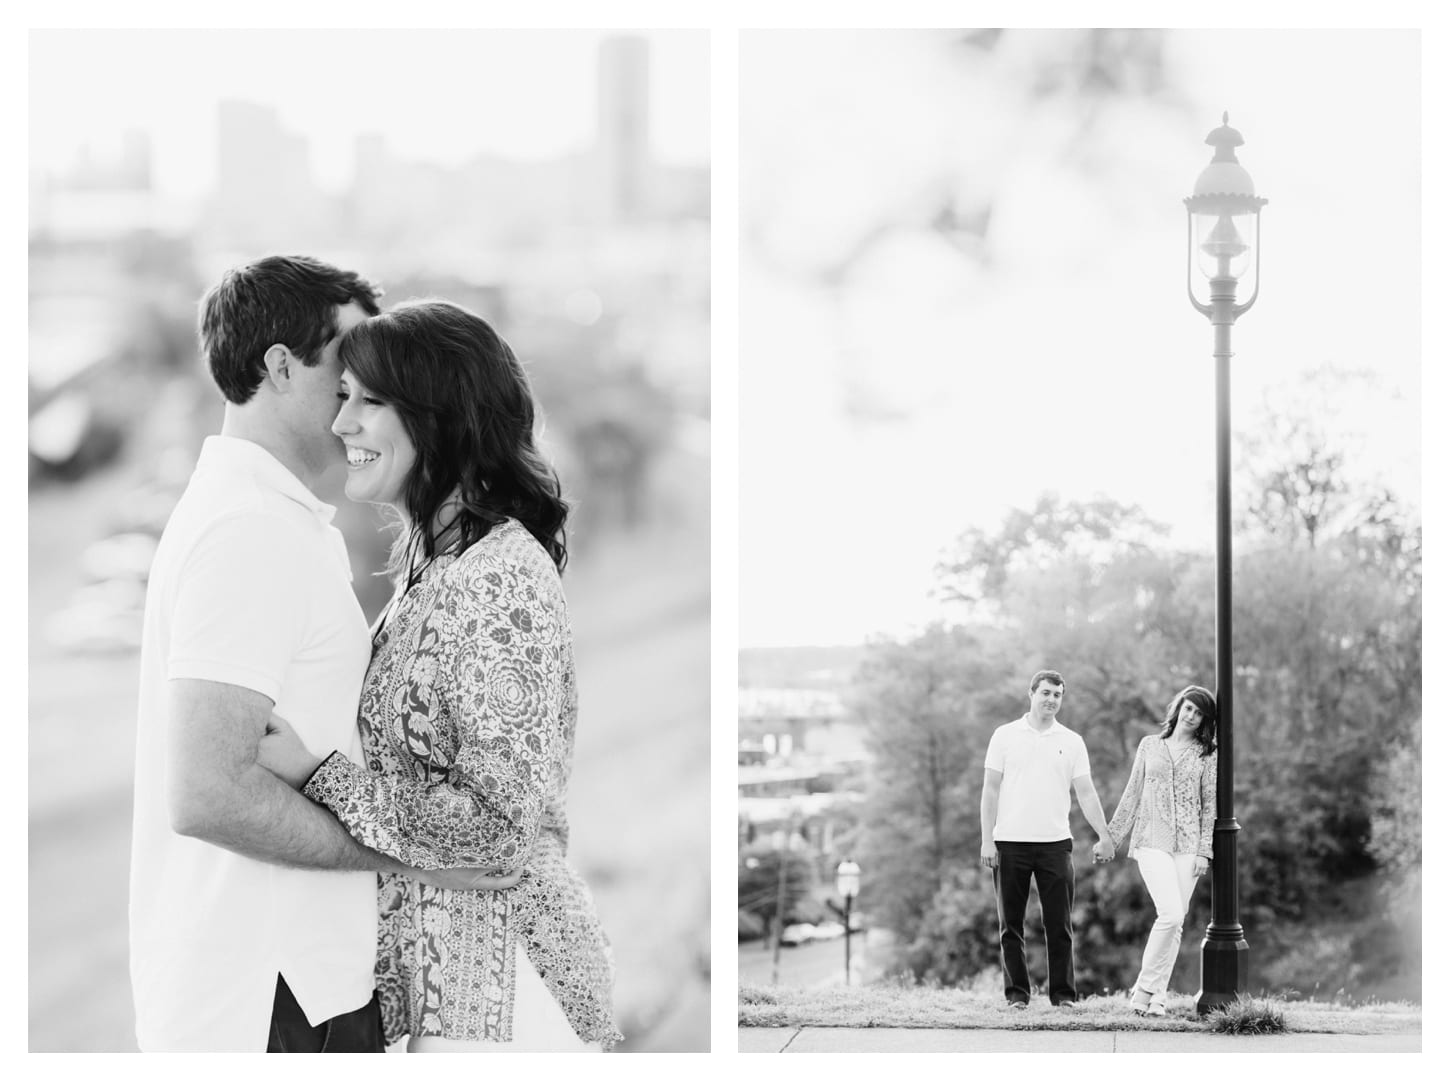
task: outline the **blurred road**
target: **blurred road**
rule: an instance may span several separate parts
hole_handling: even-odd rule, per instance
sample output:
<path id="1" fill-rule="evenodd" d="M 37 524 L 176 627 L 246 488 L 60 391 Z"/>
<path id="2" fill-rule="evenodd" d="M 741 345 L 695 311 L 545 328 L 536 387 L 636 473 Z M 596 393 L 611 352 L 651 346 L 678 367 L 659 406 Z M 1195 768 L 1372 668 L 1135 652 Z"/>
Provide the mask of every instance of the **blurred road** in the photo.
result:
<path id="1" fill-rule="evenodd" d="M 775 986 L 792 987 L 817 987 L 845 983 L 845 946 L 843 938 L 807 943 L 793 947 L 781 946 L 778 979 L 773 985 L 772 977 L 774 968 L 772 949 L 763 947 L 760 941 L 743 944 L 739 947 L 737 960 L 740 985 L 761 988 Z M 858 964 L 865 937 L 859 934 L 852 935 L 853 972 L 859 972 Z M 853 984 L 860 978 L 853 974 Z"/>
<path id="2" fill-rule="evenodd" d="M 571 857 L 590 883 L 617 956 L 616 1012 L 627 1038 L 619 1051 L 708 1050 L 709 700 L 708 466 L 703 460 L 673 463 L 683 494 L 659 527 L 640 537 L 610 536 L 574 553 L 565 582 L 574 618 L 581 708 L 571 795 Z M 144 476 L 142 465 L 126 462 L 78 483 L 33 490 L 29 501 L 30 619 L 29 787 L 29 1050 L 135 1051 L 127 965 L 126 915 L 136 679 L 134 651 L 68 653 L 45 641 L 43 626 L 83 582 L 80 560 L 87 546 L 108 534 L 120 507 Z"/>

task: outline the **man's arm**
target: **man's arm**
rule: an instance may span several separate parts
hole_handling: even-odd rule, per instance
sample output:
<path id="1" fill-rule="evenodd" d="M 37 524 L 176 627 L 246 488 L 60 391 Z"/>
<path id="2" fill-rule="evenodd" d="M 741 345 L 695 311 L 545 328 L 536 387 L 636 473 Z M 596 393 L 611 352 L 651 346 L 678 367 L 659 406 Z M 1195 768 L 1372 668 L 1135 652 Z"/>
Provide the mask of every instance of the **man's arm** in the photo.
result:
<path id="1" fill-rule="evenodd" d="M 981 854 L 980 861 L 982 866 L 992 868 L 997 867 L 998 855 L 993 836 L 998 810 L 1003 772 L 989 767 L 984 770 L 984 781 L 980 809 L 981 831 Z"/>
<path id="2" fill-rule="evenodd" d="M 1111 837 L 1107 821 L 1090 774 L 1085 774 L 1073 779 L 1072 786 L 1084 815 L 1098 836 L 1098 840 L 1093 849 L 1096 858 L 1106 861 L 1113 859 L 1116 849 Z"/>
<path id="3" fill-rule="evenodd" d="M 380 870 L 377 855 L 357 844 L 334 817 L 303 798 L 256 763 L 256 750 L 272 712 L 273 701 L 259 692 L 234 685 L 194 679 L 176 679 L 168 683 L 169 712 L 167 794 L 172 827 L 180 833 L 259 860 L 296 867 L 343 870 Z"/>
<path id="4" fill-rule="evenodd" d="M 495 879 L 475 869 L 421 873 L 358 844 L 332 814 L 307 799 L 258 764 L 256 751 L 273 710 L 273 701 L 259 692 L 230 684 L 194 679 L 176 679 L 168 682 L 169 708 L 167 799 L 172 827 L 179 833 L 261 861 L 308 869 L 400 872 L 437 886 L 455 889 L 497 888 L 514 884 L 515 878 Z"/>

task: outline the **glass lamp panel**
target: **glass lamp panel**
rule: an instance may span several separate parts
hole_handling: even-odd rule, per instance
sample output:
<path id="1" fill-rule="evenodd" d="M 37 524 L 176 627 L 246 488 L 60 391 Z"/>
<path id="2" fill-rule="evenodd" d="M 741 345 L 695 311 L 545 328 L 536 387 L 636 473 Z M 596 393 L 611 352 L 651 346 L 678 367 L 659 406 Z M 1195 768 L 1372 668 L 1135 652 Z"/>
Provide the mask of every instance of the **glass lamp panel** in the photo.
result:
<path id="1" fill-rule="evenodd" d="M 1257 217 L 1256 213 L 1239 213 L 1221 212 L 1217 207 L 1193 213 L 1194 234 L 1193 241 L 1197 268 L 1207 279 L 1228 278 L 1238 281 L 1251 271 L 1253 264 L 1253 249 L 1256 241 Z"/>

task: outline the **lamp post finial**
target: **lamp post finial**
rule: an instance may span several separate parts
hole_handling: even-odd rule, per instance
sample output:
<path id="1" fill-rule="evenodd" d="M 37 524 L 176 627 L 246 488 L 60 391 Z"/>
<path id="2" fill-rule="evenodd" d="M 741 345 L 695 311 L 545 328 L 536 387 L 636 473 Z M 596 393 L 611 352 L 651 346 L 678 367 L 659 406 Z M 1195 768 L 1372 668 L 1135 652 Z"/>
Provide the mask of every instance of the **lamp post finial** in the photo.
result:
<path id="1" fill-rule="evenodd" d="M 1216 149 L 1212 162 L 1223 162 L 1238 163 L 1234 151 L 1235 147 L 1243 145 L 1244 139 L 1240 133 L 1228 125 L 1228 114 L 1226 110 L 1223 114 L 1223 124 L 1209 133 L 1204 142 Z"/>

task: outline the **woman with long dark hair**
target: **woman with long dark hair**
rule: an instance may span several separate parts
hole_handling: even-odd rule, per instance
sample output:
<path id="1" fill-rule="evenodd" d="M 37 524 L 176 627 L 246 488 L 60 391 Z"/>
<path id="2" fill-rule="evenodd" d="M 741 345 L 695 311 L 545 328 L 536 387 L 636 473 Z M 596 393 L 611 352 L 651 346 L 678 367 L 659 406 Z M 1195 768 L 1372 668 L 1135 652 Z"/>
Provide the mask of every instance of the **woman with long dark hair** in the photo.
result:
<path id="1" fill-rule="evenodd" d="M 389 566 L 397 591 L 374 629 L 373 652 L 359 707 L 366 769 L 335 753 L 318 763 L 282 724 L 264 739 L 263 762 L 334 812 L 359 842 L 417 868 L 472 866 L 523 876 L 511 890 L 439 891 L 399 875 L 380 875 L 377 980 L 387 1042 L 409 1037 L 408 1050 L 595 1050 L 621 1039 L 612 1017 L 612 961 L 586 884 L 565 862 L 564 799 L 572 757 L 577 706 L 570 622 L 559 578 L 567 559 L 564 527 L 568 511 L 556 476 L 535 447 L 533 395 L 516 356 L 484 319 L 452 303 L 431 300 L 408 303 L 359 325 L 342 339 L 341 407 L 333 428 L 348 450 L 348 498 L 391 506 L 400 523 Z"/>
<path id="2" fill-rule="evenodd" d="M 1155 905 L 1156 916 L 1145 947 L 1140 973 L 1130 994 L 1134 1012 L 1164 1017 L 1167 989 L 1181 941 L 1183 925 L 1196 883 L 1210 868 L 1216 800 L 1216 705 L 1213 695 L 1201 686 L 1188 686 L 1171 700 L 1159 733 L 1145 736 L 1138 746 L 1130 777 L 1108 829 L 1116 847 L 1126 842 Z"/>

